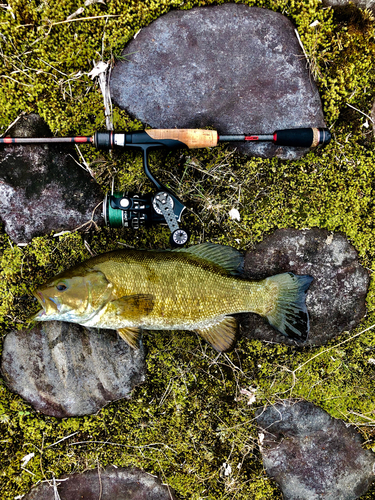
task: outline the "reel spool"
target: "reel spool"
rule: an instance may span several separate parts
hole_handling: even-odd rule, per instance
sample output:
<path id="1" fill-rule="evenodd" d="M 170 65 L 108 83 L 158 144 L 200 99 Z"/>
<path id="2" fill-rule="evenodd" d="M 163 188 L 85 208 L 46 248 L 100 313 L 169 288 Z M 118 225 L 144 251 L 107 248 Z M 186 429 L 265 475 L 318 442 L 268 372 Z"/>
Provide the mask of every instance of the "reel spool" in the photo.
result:
<path id="1" fill-rule="evenodd" d="M 137 229 L 142 226 L 149 226 L 156 223 L 161 223 L 165 222 L 164 217 L 153 209 L 152 202 L 153 198 L 151 194 L 142 195 L 130 194 L 118 192 L 106 195 L 103 204 L 103 215 L 106 225 L 115 228 L 130 228 Z"/>

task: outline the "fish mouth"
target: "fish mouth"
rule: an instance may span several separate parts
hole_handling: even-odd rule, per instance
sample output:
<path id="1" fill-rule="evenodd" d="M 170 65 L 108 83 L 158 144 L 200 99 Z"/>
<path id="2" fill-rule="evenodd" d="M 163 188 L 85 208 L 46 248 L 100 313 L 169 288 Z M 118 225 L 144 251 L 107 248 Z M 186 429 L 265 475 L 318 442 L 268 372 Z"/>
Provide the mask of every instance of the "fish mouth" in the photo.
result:
<path id="1" fill-rule="evenodd" d="M 38 291 L 34 291 L 36 292 L 33 292 L 33 296 L 37 299 L 39 303 L 42 308 L 39 312 L 32 316 L 31 317 L 30 319 L 36 321 L 34 320 L 38 320 L 45 316 L 46 316 L 45 299 L 42 293 Z"/>

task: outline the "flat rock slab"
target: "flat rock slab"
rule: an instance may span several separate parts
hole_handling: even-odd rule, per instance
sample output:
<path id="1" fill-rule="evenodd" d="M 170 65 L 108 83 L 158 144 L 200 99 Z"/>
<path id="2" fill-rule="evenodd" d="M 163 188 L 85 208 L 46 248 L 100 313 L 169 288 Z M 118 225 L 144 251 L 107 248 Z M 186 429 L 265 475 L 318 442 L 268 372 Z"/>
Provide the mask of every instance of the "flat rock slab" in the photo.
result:
<path id="1" fill-rule="evenodd" d="M 326 7 L 340 7 L 349 6 L 352 4 L 358 7 L 358 8 L 371 10 L 375 13 L 375 0 L 323 0 L 322 4 Z"/>
<path id="2" fill-rule="evenodd" d="M 74 474 L 61 478 L 61 482 L 56 480 L 58 495 L 61 500 L 77 500 L 81 499 L 88 500 L 174 500 L 175 497 L 171 488 L 166 485 L 163 485 L 159 479 L 137 468 L 121 468 L 109 467 L 104 470 L 91 470 L 81 474 Z M 32 489 L 24 498 L 24 500 L 56 500 L 53 485 L 46 483 L 41 483 Z"/>
<path id="3" fill-rule="evenodd" d="M 292 23 L 283 15 L 264 9 L 231 3 L 218 6 L 200 7 L 185 11 L 172 11 L 158 19 L 145 28 L 128 44 L 123 53 L 124 60 L 118 62 L 112 72 L 110 83 L 111 97 L 116 104 L 152 128 L 199 128 L 212 127 L 222 134 L 270 134 L 279 129 L 305 127 L 325 127 L 320 98 L 315 84 L 307 68 L 306 60 L 298 41 Z M 281 147 L 270 143 L 231 143 L 242 153 L 264 157 L 276 156 L 286 159 L 300 158 L 308 149 Z"/>
<path id="4" fill-rule="evenodd" d="M 275 405 L 261 409 L 256 412 L 256 417 L 259 428 L 259 437 L 264 466 L 268 475 L 278 483 L 282 491 L 284 500 L 355 500 L 366 492 L 375 478 L 375 456 L 373 452 L 361 448 L 362 438 L 352 427 L 347 427 L 342 420 L 332 418 L 327 412 L 307 401 L 286 400 Z"/>
<path id="5" fill-rule="evenodd" d="M 357 252 L 344 235 L 339 233 L 331 233 L 326 230 L 314 229 L 309 230 L 279 229 L 245 255 L 244 270 L 246 277 L 258 279 L 285 272 L 311 275 L 314 279 L 307 293 L 306 302 L 310 317 L 310 331 L 308 339 L 299 345 L 322 345 L 342 332 L 353 329 L 363 318 L 366 311 L 365 302 L 369 281 L 368 272 L 360 265 Z M 245 314 L 241 320 L 242 332 L 246 337 L 293 345 L 297 343 L 277 332 L 262 318 L 254 314 Z"/>
<path id="6" fill-rule="evenodd" d="M 91 220 L 93 210 L 103 199 L 103 194 L 99 186 L 86 170 L 79 166 L 74 159 L 77 155 L 74 145 L 5 145 L 0 147 L 0 216 L 5 225 L 5 231 L 15 243 L 27 243 L 34 237 L 50 233 L 75 229 Z M 22 117 L 8 133 L 13 137 L 51 137 L 52 133 L 39 115 L 29 115 Z M 98 209 L 94 216 L 97 223 L 104 223 Z"/>
<path id="7" fill-rule="evenodd" d="M 130 398 L 132 389 L 145 381 L 145 358 L 143 346 L 138 350 L 130 348 L 113 330 L 89 329 L 79 325 L 55 321 L 36 326 L 30 330 L 14 331 L 8 334 L 5 339 L 2 357 L 1 372 L 9 389 L 19 394 L 37 410 L 45 414 L 60 418 L 85 415 L 95 413 L 109 402 L 123 398 Z"/>

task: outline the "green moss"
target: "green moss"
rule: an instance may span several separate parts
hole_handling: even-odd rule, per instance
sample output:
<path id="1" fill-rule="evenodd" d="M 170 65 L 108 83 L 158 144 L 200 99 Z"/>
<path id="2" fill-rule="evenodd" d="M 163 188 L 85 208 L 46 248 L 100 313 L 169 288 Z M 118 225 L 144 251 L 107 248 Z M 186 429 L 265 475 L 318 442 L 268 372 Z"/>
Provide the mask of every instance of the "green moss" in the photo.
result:
<path id="1" fill-rule="evenodd" d="M 174 487 L 180 499 L 281 499 L 280 491 L 263 471 L 254 419 L 254 409 L 286 397 L 306 398 L 328 411 L 331 415 L 357 425 L 368 447 L 375 450 L 373 369 L 375 329 L 353 336 L 375 324 L 375 287 L 372 279 L 367 299 L 368 315 L 359 327 L 320 348 L 295 348 L 241 339 L 233 353 L 220 356 L 191 333 L 150 332 L 146 335 L 148 382 L 134 391 L 132 400 L 112 403 L 95 415 L 61 420 L 41 415 L 0 384 L 0 425 L 2 452 L 0 464 L 0 497 L 9 500 L 28 491 L 38 481 L 100 466 L 138 466 L 157 475 Z M 375 97 L 375 55 L 374 22 L 370 15 L 351 6 L 344 9 L 323 9 L 319 0 L 251 0 L 242 3 L 272 9 L 288 16 L 297 27 L 322 98 L 326 118 L 335 138 L 328 147 L 310 153 L 298 161 L 248 159 L 222 146 L 209 150 L 157 153 L 152 154 L 152 172 L 183 199 L 189 208 L 183 223 L 192 233 L 192 243 L 205 240 L 229 244 L 245 251 L 279 227 L 318 227 L 345 233 L 359 253 L 361 261 L 371 273 L 375 271 L 374 212 L 375 155 L 373 134 L 365 123 Z M 144 2 L 118 0 L 86 7 L 83 16 L 97 19 L 62 23 L 82 5 L 77 1 L 47 2 L 16 0 L 0 11 L 2 57 L 0 61 L 0 129 L 4 130 L 21 112 L 40 112 L 55 134 L 88 134 L 106 126 L 99 86 L 86 75 L 97 60 L 113 61 L 136 32 L 170 9 L 219 4 L 213 1 L 148 0 Z M 125 245 L 140 248 L 164 248 L 168 242 L 168 229 L 159 227 L 136 231 L 104 230 L 36 238 L 27 247 L 18 247 L 0 231 L 0 325 L 3 336 L 13 328 L 25 328 L 35 307 L 30 294 L 34 287 L 69 266 L 89 257 L 88 246 L 95 254 Z M 109 189 L 114 175 L 117 187 L 145 193 L 151 188 L 142 171 L 141 158 L 136 154 L 105 154 L 84 146 L 80 147 L 104 191 Z M 144 126 L 120 110 L 113 110 L 116 130 L 140 130 Z M 257 403 L 250 405 L 241 388 L 257 387 Z M 227 212 L 232 208 L 240 210 L 241 222 L 231 220 Z M 23 457 L 30 453 L 36 454 L 24 468 L 20 465 Z M 230 464 L 233 473 L 226 477 L 222 464 Z M 374 487 L 364 498 L 372 498 Z"/>

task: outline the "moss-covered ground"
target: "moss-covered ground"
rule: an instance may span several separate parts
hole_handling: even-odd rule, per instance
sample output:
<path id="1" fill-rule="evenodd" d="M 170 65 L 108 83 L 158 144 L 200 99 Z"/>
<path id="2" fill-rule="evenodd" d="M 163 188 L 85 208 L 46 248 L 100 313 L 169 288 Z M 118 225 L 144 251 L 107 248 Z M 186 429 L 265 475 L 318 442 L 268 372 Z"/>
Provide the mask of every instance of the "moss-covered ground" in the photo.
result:
<path id="1" fill-rule="evenodd" d="M 375 395 L 374 372 L 375 344 L 375 311 L 374 283 L 372 279 L 367 299 L 368 313 L 356 331 L 344 333 L 322 348 L 297 348 L 241 339 L 233 352 L 221 356 L 191 333 L 150 332 L 146 336 L 148 381 L 134 391 L 132 400 L 111 403 L 96 415 L 59 420 L 37 413 L 19 397 L 0 385 L 0 498 L 5 500 L 19 498 L 38 482 L 101 466 L 139 466 L 173 486 L 179 499 L 281 499 L 281 493 L 264 472 L 258 445 L 254 414 L 256 408 L 284 397 L 306 398 L 327 410 L 330 414 L 356 426 L 365 438 L 365 447 L 375 449 Z M 287 15 L 296 24 L 323 101 L 325 118 L 335 138 L 328 147 L 310 153 L 300 161 L 288 162 L 245 158 L 222 146 L 215 149 L 153 155 L 154 173 L 175 190 L 190 208 L 184 220 L 192 235 L 192 242 L 209 241 L 232 245 L 245 251 L 278 227 L 317 227 L 344 232 L 358 251 L 363 265 L 372 274 L 375 270 L 374 202 L 375 164 L 375 143 L 368 114 L 375 99 L 375 24 L 372 16 L 351 6 L 337 10 L 323 7 L 318 0 L 250 0 L 242 3 L 269 8 Z M 114 0 L 88 5 L 78 19 L 64 21 L 84 3 L 77 0 L 12 0 L 0 6 L 0 128 L 2 132 L 22 112 L 38 112 L 47 122 L 55 135 L 88 134 L 106 127 L 102 99 L 98 85 L 87 76 L 95 61 L 115 61 L 129 40 L 141 28 L 174 7 L 184 9 L 223 2 L 167 0 Z M 0 325 L 2 339 L 10 329 L 27 327 L 29 315 L 36 309 L 29 292 L 37 285 L 63 269 L 90 256 L 86 245 L 96 254 L 125 244 L 143 248 L 163 248 L 168 242 L 168 230 L 158 227 L 137 232 L 106 229 L 37 238 L 24 248 L 13 244 L 1 228 L 0 237 Z M 138 155 L 126 154 L 111 156 L 81 147 L 104 190 L 109 190 L 111 177 L 115 174 L 117 186 L 143 192 L 148 187 Z M 116 129 L 137 130 L 143 126 L 118 109 L 113 110 Z M 256 388 L 256 402 L 251 405 L 241 389 Z M 227 212 L 234 207 L 241 212 L 241 222 L 230 219 Z M 30 453 L 36 454 L 23 468 L 21 459 Z M 231 474 L 224 475 L 225 463 L 231 466 Z M 375 487 L 364 498 L 374 498 Z"/>

